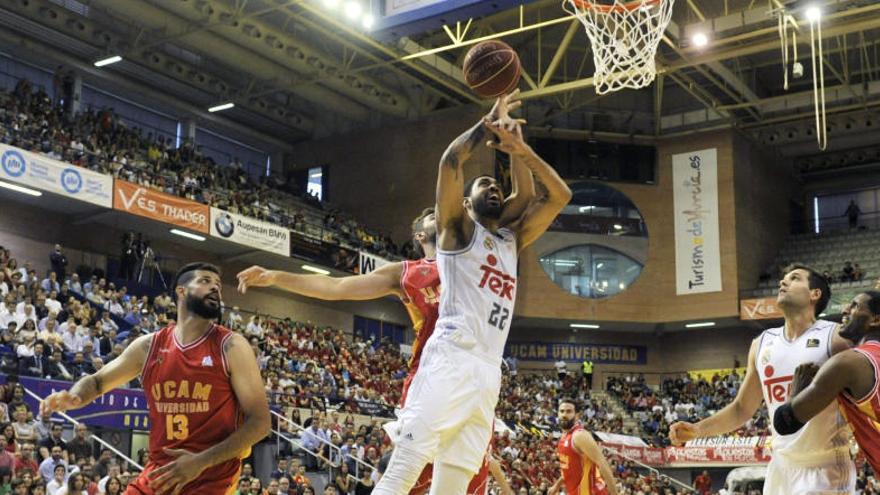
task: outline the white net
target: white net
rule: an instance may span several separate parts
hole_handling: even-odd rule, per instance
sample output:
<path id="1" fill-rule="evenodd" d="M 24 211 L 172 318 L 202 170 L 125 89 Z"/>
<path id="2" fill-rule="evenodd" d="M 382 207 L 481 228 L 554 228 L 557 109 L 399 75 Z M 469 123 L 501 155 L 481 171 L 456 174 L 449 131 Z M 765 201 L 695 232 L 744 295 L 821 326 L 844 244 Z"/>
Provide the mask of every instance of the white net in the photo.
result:
<path id="1" fill-rule="evenodd" d="M 604 94 L 626 88 L 639 89 L 647 86 L 655 80 L 656 70 L 655 57 L 658 45 L 671 18 L 674 0 L 643 0 L 627 1 L 615 0 L 606 4 L 585 0 L 564 0 L 564 9 L 578 18 L 585 27 L 591 43 L 595 68 L 594 81 L 597 94 Z"/>

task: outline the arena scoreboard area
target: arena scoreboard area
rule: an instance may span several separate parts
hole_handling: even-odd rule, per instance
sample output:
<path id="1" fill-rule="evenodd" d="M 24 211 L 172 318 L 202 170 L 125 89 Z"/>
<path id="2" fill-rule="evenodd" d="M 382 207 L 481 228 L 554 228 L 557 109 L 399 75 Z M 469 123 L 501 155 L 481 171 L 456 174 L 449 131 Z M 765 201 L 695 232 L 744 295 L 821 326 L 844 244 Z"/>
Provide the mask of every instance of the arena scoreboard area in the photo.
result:
<path id="1" fill-rule="evenodd" d="M 377 6 L 378 12 L 374 12 L 377 20 L 373 35 L 377 38 L 385 40 L 395 41 L 401 37 L 442 28 L 443 25 L 453 24 L 458 21 L 465 22 L 469 19 L 482 17 L 530 3 L 532 0 L 498 0 L 490 2 L 482 0 L 384 0 Z"/>

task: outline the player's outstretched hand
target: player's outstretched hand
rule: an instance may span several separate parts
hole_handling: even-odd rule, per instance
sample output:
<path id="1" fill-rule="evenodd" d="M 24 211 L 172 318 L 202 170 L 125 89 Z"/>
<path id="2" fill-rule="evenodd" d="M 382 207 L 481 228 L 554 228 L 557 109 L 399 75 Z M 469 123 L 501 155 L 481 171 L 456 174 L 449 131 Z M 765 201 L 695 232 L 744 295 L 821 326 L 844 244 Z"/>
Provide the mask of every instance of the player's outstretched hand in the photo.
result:
<path id="1" fill-rule="evenodd" d="M 237 274 L 238 282 L 238 291 L 244 295 L 249 287 L 265 287 L 273 285 L 274 282 L 271 269 L 269 270 L 257 265 L 251 267 L 242 271 Z"/>
<path id="2" fill-rule="evenodd" d="M 81 407 L 82 401 L 80 397 L 67 391 L 60 391 L 49 395 L 40 402 L 39 411 L 40 415 L 49 414 L 56 412 L 62 412 Z"/>
<path id="3" fill-rule="evenodd" d="M 484 120 L 483 124 L 494 136 L 498 140 L 491 140 L 487 141 L 487 146 L 494 149 L 507 153 L 509 155 L 514 155 L 522 151 L 525 147 L 520 121 L 525 122 L 520 119 L 509 119 L 491 122 Z"/>
<path id="4" fill-rule="evenodd" d="M 493 122 L 498 120 L 502 120 L 508 118 L 510 113 L 521 107 L 522 101 L 518 99 L 520 90 L 516 89 L 510 93 L 498 97 L 493 107 L 486 118 Z"/>
<path id="5" fill-rule="evenodd" d="M 175 459 L 167 464 L 151 472 L 147 475 L 151 487 L 157 495 L 169 494 L 174 495 L 180 494 L 183 487 L 195 479 L 207 468 L 197 454 L 181 449 L 164 449 L 165 453 Z"/>
<path id="6" fill-rule="evenodd" d="M 671 425 L 669 436 L 673 445 L 680 446 L 689 441 L 699 437 L 699 429 L 696 424 L 685 422 L 676 422 Z"/>

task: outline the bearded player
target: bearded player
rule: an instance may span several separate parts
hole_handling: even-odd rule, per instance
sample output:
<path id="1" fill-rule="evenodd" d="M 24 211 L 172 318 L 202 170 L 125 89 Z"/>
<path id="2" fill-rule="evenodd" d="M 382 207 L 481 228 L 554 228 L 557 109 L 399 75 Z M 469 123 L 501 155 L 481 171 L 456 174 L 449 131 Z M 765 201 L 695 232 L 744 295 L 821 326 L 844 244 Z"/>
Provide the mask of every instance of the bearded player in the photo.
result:
<path id="1" fill-rule="evenodd" d="M 178 271 L 174 284 L 177 301 L 177 322 L 151 334 L 139 337 L 127 347 L 121 356 L 111 361 L 95 374 L 82 378 L 70 390 L 53 393 L 41 402 L 40 414 L 81 408 L 103 394 L 140 376 L 147 400 L 151 427 L 149 439 L 149 463 L 140 475 L 126 490 L 125 495 L 179 494 L 194 495 L 214 495 L 235 492 L 242 459 L 247 456 L 251 446 L 267 435 L 270 428 L 270 414 L 258 365 L 249 342 L 243 337 L 215 323 L 222 310 L 220 270 L 212 264 L 198 262 L 185 265 Z"/>
<path id="2" fill-rule="evenodd" d="M 803 363 L 822 364 L 835 354 L 848 348 L 850 344 L 836 333 L 836 323 L 819 319 L 831 296 L 827 280 L 819 273 L 807 266 L 795 265 L 788 268 L 779 285 L 777 304 L 785 316 L 784 326 L 766 330 L 752 342 L 745 378 L 733 402 L 715 414 L 697 423 L 677 422 L 670 426 L 670 438 L 676 446 L 695 438 L 726 434 L 740 427 L 755 414 L 763 398 L 771 418 L 787 402 L 796 368 Z M 848 448 L 849 434 L 837 408 L 826 403 L 826 407 L 819 412 L 799 431 L 788 433 L 779 432 L 773 425 L 770 444 L 772 453 L 763 490 L 765 495 L 851 494 L 855 491 L 856 473 Z"/>
<path id="3" fill-rule="evenodd" d="M 813 364 L 800 365 L 795 373 L 790 400 L 776 411 L 773 418 L 774 428 L 781 434 L 794 434 L 836 400 L 852 430 L 856 440 L 875 473 L 880 473 L 880 392 L 878 388 L 880 373 L 880 291 L 870 291 L 857 295 L 844 311 L 844 324 L 839 336 L 858 344 L 853 348 L 837 354 L 819 368 Z"/>
<path id="4" fill-rule="evenodd" d="M 435 464 L 430 494 L 459 495 L 466 493 L 469 482 L 481 466 L 492 432 L 492 423 L 501 383 L 501 359 L 512 319 L 516 288 L 518 253 L 544 233 L 571 198 L 571 191 L 550 165 L 543 161 L 524 141 L 519 121 L 503 122 L 483 119 L 450 144 L 440 161 L 437 189 L 438 268 L 443 286 L 438 319 L 434 333 L 425 345 L 420 365 L 397 421 L 384 425 L 395 446 L 387 471 L 373 490 L 374 495 L 404 495 L 414 485 L 424 466 L 430 462 Z M 482 143 L 509 155 L 513 167 L 525 165 L 546 190 L 546 194 L 531 203 L 522 216 L 505 214 L 505 197 L 497 181 L 490 176 L 479 176 L 465 183 L 462 165 Z M 486 141 L 493 134 L 497 141 Z"/>
<path id="5" fill-rule="evenodd" d="M 566 495 L 614 495 L 618 494 L 611 467 L 603 455 L 600 447 L 589 432 L 577 421 L 578 413 L 577 407 L 573 400 L 563 399 L 559 402 L 558 411 L 559 425 L 564 432 L 557 444 L 557 454 L 560 462 L 561 476 L 548 492 L 552 495 L 559 493 L 560 487 L 564 486 Z"/>

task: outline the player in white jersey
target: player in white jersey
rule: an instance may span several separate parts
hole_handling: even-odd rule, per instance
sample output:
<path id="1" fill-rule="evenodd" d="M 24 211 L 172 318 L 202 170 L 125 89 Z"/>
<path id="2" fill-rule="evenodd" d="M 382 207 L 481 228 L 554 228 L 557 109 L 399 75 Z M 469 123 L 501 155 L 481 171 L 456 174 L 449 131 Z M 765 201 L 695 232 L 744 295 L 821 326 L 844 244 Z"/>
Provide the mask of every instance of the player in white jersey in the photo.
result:
<path id="1" fill-rule="evenodd" d="M 438 245 L 437 262 L 443 287 L 435 331 L 426 345 L 406 402 L 396 421 L 385 426 L 396 446 L 388 468 L 373 491 L 374 495 L 405 495 L 427 462 L 435 462 L 430 494 L 464 495 L 469 482 L 482 464 L 500 390 L 502 353 L 511 323 L 515 299 L 518 252 L 542 235 L 572 197 L 565 181 L 523 141 L 520 125 L 524 122 L 506 117 L 506 111 L 516 108 L 515 93 L 499 100 L 490 119 L 484 119 L 453 141 L 442 157 L 439 169 L 436 216 Z M 540 198 L 531 200 L 521 215 L 493 177 L 479 176 L 465 184 L 462 165 L 479 144 L 485 143 L 492 134 L 496 138 L 486 144 L 510 155 L 515 195 L 534 194 L 534 179 L 540 181 L 547 193 Z M 496 114 L 500 105 L 504 111 Z"/>
<path id="2" fill-rule="evenodd" d="M 726 434 L 740 427 L 755 414 L 763 397 L 771 418 L 777 409 L 786 403 L 796 367 L 804 363 L 820 365 L 836 353 L 848 348 L 848 342 L 837 334 L 835 323 L 817 319 L 827 305 L 831 294 L 826 279 L 813 269 L 802 265 L 790 266 L 780 285 L 777 302 L 785 317 L 785 326 L 766 330 L 752 342 L 745 379 L 734 401 L 716 414 L 697 423 L 678 422 L 670 426 L 670 439 L 677 445 L 696 438 Z M 812 495 L 851 494 L 855 492 L 856 471 L 849 453 L 849 432 L 836 407 L 832 404 L 808 422 L 804 428 L 793 434 L 783 436 L 772 429 L 771 448 L 772 454 L 763 491 L 765 495 Z"/>

